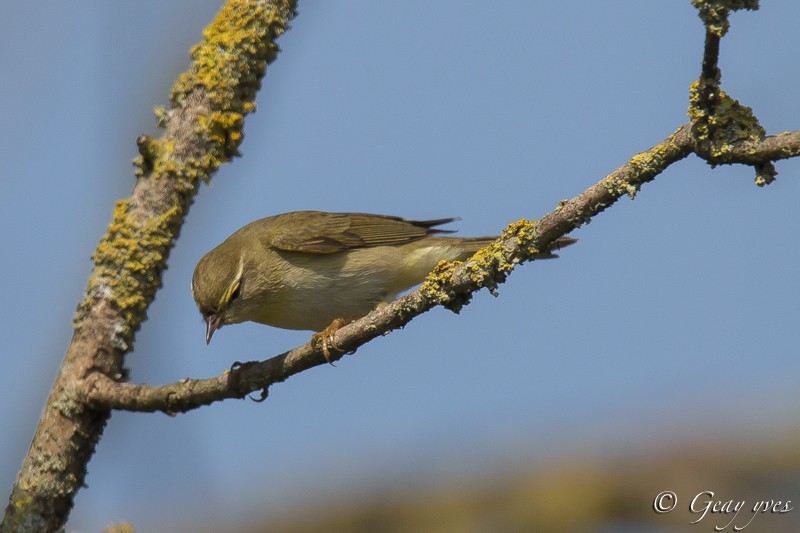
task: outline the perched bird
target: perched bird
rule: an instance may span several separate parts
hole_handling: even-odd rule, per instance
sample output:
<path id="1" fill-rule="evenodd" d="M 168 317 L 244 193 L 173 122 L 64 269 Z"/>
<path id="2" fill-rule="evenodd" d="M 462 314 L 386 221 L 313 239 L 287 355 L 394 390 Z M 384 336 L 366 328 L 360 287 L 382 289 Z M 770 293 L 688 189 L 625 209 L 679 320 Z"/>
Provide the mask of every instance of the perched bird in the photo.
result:
<path id="1" fill-rule="evenodd" d="M 206 323 L 206 343 L 210 342 L 215 331 L 224 325 L 250 321 L 287 329 L 324 331 L 315 335 L 315 340 L 321 337 L 326 359 L 328 355 L 326 339 L 342 325 L 366 314 L 383 302 L 391 301 L 400 293 L 420 283 L 441 260 L 464 260 L 497 238 L 493 236 L 466 238 L 441 235 L 453 232 L 435 227 L 457 220 L 453 218 L 416 221 L 391 216 L 356 213 L 332 213 L 317 211 L 297 211 L 260 219 L 241 228 L 199 260 L 194 272 L 191 286 L 193 297 Z M 550 248 L 555 249 L 574 243 L 575 239 L 561 238 Z M 540 255 L 544 257 L 558 257 L 549 251 Z"/>

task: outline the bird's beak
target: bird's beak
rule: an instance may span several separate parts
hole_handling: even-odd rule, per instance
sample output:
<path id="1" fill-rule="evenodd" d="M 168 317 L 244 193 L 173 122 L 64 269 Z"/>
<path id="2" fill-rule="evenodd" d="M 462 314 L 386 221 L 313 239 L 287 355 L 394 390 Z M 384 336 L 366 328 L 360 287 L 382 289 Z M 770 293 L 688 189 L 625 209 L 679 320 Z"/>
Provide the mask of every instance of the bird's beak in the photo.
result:
<path id="1" fill-rule="evenodd" d="M 210 314 L 206 320 L 207 329 L 206 330 L 206 340 L 207 346 L 211 342 L 214 332 L 222 326 L 222 319 L 221 315 L 217 314 Z"/>

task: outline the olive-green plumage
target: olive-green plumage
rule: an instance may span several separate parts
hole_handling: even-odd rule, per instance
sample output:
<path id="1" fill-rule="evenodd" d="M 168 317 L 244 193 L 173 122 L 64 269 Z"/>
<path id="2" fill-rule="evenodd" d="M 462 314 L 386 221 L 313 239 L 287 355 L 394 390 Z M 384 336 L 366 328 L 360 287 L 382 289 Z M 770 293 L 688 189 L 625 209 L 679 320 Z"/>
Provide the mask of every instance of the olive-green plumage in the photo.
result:
<path id="1" fill-rule="evenodd" d="M 354 213 L 331 213 L 316 211 L 298 211 L 260 219 L 241 228 L 202 258 L 196 266 L 192 281 L 192 294 L 207 324 L 207 343 L 216 329 L 226 324 L 252 321 L 282 328 L 320 331 L 337 318 L 353 319 L 364 315 L 381 303 L 392 300 L 400 293 L 420 283 L 440 260 L 463 260 L 495 240 L 496 236 L 469 238 L 441 236 L 452 232 L 435 227 L 456 220 L 452 218 L 422 221 L 413 221 L 391 216 Z M 561 248 L 575 240 L 565 239 L 558 244 Z"/>

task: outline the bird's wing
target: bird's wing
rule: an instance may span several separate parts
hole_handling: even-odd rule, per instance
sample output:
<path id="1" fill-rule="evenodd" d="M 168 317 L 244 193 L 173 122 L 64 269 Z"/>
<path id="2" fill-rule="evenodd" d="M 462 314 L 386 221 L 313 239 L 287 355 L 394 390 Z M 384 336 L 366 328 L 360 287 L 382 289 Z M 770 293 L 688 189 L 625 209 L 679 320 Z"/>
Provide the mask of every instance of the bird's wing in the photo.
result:
<path id="1" fill-rule="evenodd" d="M 399 245 L 415 241 L 432 234 L 453 233 L 447 230 L 435 229 L 436 226 L 450 222 L 457 219 L 449 218 L 421 221 L 406 220 L 399 217 L 358 213 L 297 212 L 280 215 L 281 219 L 276 225 L 276 231 L 271 237 L 269 245 L 280 250 L 313 253 L 331 253 L 367 247 Z"/>

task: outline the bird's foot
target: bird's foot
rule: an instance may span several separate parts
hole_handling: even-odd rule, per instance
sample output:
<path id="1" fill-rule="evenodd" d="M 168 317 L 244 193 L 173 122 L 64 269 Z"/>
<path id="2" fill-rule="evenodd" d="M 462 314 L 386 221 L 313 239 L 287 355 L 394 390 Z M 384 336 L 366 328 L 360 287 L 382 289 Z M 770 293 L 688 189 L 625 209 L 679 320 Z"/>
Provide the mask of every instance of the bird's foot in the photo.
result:
<path id="1" fill-rule="evenodd" d="M 239 388 L 241 373 L 260 363 L 257 361 L 243 362 L 235 361 L 231 366 L 229 370 L 229 383 L 234 387 Z M 262 390 L 258 399 L 254 398 L 250 395 L 250 399 L 258 403 L 262 402 L 268 397 L 268 387 L 262 388 Z"/>
<path id="2" fill-rule="evenodd" d="M 321 342 L 322 351 L 325 358 L 329 364 L 333 365 L 331 358 L 331 348 L 340 355 L 346 353 L 335 343 L 333 336 L 339 329 L 353 321 L 355 319 L 336 318 L 326 328 L 312 336 L 312 344 L 316 344 L 317 342 Z"/>

